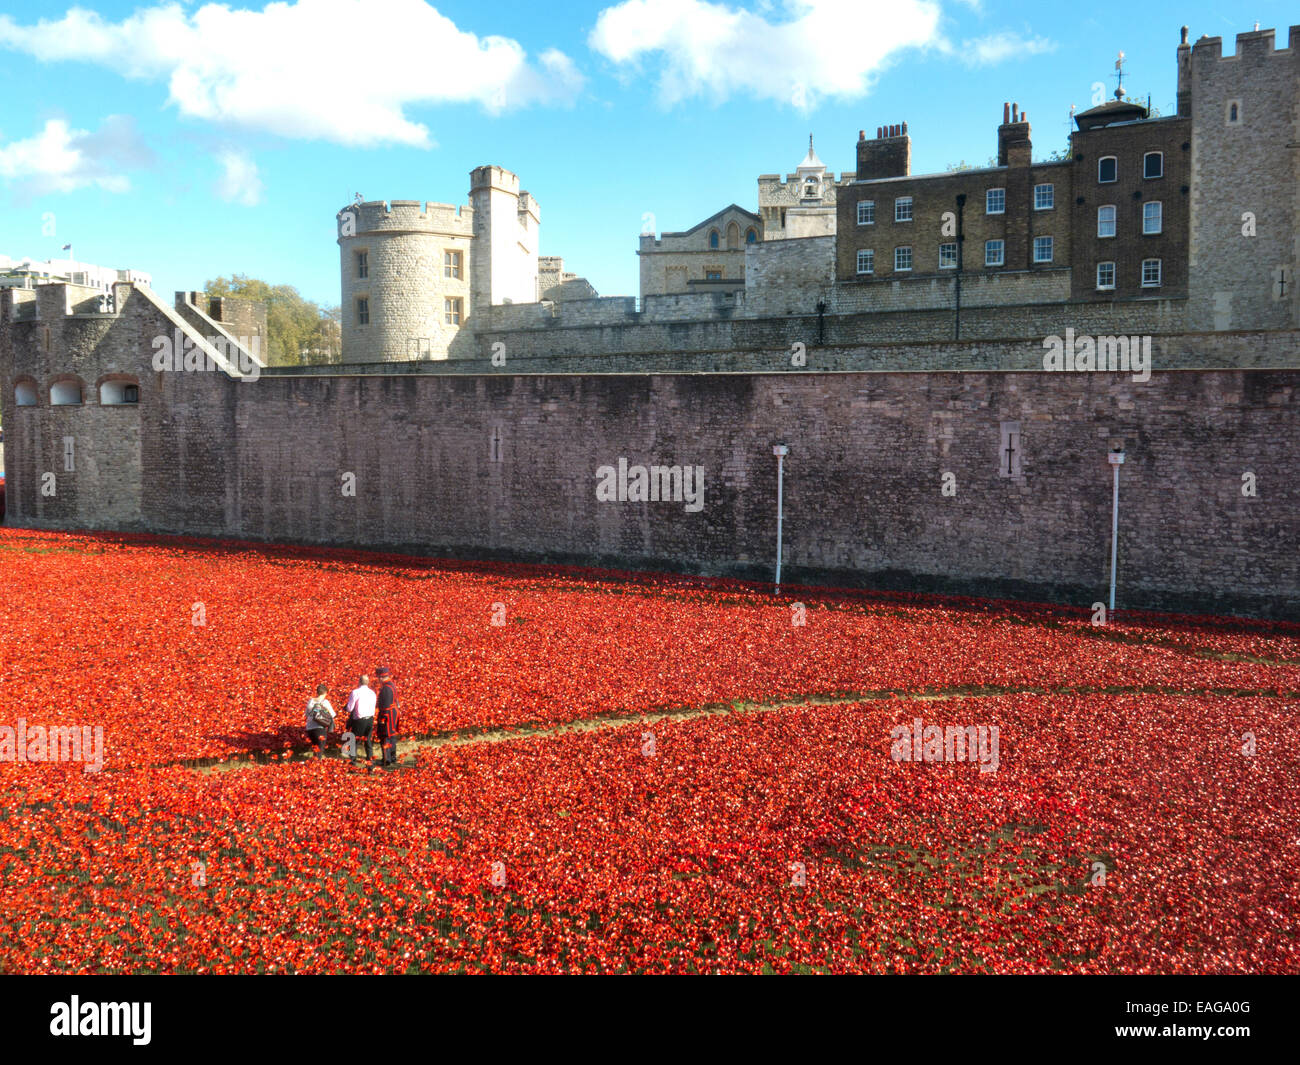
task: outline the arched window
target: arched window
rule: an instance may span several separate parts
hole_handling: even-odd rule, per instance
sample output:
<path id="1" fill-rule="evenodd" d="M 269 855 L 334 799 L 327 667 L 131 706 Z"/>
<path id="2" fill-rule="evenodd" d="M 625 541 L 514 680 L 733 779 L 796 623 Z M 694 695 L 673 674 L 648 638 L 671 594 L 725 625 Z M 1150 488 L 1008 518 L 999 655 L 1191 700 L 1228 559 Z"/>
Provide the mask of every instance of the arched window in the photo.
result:
<path id="1" fill-rule="evenodd" d="M 727 226 L 727 245 L 728 249 L 738 249 L 740 241 L 740 233 L 739 226 L 733 221 Z"/>
<path id="2" fill-rule="evenodd" d="M 25 406 L 36 406 L 38 402 L 36 382 L 29 378 L 16 380 L 15 387 L 15 405 L 20 407 Z"/>
<path id="3" fill-rule="evenodd" d="M 757 234 L 755 229 L 751 227 L 746 232 L 746 244 L 753 244 L 757 242 Z"/>
<path id="4" fill-rule="evenodd" d="M 139 386 L 134 378 L 122 377 L 114 377 L 103 380 L 99 385 L 99 401 L 101 406 L 136 405 L 139 401 Z"/>
<path id="5" fill-rule="evenodd" d="M 710 249 L 718 249 L 720 245 L 720 237 L 719 233 L 716 229 L 712 229 L 709 234 L 708 241 Z"/>
<path id="6" fill-rule="evenodd" d="M 52 406 L 67 405 L 81 405 L 83 401 L 83 389 L 81 381 L 76 378 L 71 377 L 54 380 L 50 386 L 50 402 Z"/>

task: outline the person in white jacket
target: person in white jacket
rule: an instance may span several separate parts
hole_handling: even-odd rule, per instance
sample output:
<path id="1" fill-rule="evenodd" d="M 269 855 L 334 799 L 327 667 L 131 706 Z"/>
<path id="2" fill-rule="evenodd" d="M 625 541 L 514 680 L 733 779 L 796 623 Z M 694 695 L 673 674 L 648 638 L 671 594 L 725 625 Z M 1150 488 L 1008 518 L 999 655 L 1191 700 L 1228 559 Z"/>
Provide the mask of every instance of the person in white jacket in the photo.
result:
<path id="1" fill-rule="evenodd" d="M 350 693 L 346 707 L 348 726 L 358 741 L 364 741 L 367 762 L 373 761 L 372 735 L 375 720 L 377 693 L 370 687 L 368 675 L 361 675 L 358 687 Z M 355 748 L 351 759 L 355 763 L 357 759 Z"/>

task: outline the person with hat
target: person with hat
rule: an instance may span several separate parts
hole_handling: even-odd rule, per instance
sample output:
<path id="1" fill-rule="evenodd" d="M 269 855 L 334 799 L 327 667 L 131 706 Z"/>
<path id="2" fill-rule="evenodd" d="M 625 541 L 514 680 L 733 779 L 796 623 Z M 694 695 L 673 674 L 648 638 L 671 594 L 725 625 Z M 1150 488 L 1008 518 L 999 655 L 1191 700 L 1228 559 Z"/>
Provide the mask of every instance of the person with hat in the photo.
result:
<path id="1" fill-rule="evenodd" d="M 376 678 L 380 685 L 377 696 L 377 710 L 375 731 L 383 753 L 382 764 L 388 766 L 396 764 L 396 738 L 399 732 L 398 702 L 395 687 L 388 668 L 381 666 L 376 671 Z"/>

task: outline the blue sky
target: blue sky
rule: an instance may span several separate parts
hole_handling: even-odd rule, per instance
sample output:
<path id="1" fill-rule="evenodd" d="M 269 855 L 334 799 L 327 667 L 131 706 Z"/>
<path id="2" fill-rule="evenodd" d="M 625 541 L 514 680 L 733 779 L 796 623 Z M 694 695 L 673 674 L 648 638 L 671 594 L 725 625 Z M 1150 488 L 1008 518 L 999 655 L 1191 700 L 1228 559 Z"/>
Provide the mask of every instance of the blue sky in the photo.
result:
<path id="1" fill-rule="evenodd" d="M 648 212 L 659 231 L 685 229 L 733 201 L 753 210 L 759 173 L 793 172 L 814 132 L 819 156 L 834 171 L 853 170 L 857 130 L 907 120 L 916 173 L 939 171 L 960 160 L 982 166 L 992 153 L 1003 101 L 1016 101 L 1029 114 L 1037 157 L 1065 144 L 1069 105 L 1089 106 L 1098 80 L 1113 91 L 1115 52 L 1126 52 L 1126 87 L 1168 113 L 1173 107 L 1179 25 L 1226 40 L 1258 21 L 1284 39 L 1296 6 L 1263 0 L 1239 18 L 1224 3 L 1018 3 L 996 0 L 814 0 L 737 4 L 682 0 L 478 4 L 413 0 L 307 0 L 269 5 L 233 0 L 226 6 L 88 1 L 80 8 L 0 2 L 0 253 L 47 259 L 71 241 L 79 260 L 149 271 L 165 295 L 235 271 L 297 286 L 308 298 L 333 306 L 339 300 L 334 216 L 352 197 L 466 202 L 469 170 L 489 162 L 514 170 L 542 206 L 541 253 L 559 254 L 604 295 L 637 293 L 637 238 Z"/>

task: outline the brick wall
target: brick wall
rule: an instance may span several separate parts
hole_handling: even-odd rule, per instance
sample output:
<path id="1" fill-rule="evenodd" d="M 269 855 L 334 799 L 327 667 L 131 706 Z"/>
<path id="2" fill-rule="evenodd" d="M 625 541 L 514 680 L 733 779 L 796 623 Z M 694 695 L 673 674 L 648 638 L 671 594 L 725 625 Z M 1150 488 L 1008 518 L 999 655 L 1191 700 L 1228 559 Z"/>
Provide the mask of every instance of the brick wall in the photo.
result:
<path id="1" fill-rule="evenodd" d="M 151 340 L 174 325 L 167 308 L 135 293 L 118 316 L 67 317 L 52 358 L 34 351 L 44 320 L 0 323 L 0 373 L 7 441 L 14 525 L 125 528 L 391 548 L 446 555 L 524 558 L 762 577 L 770 574 L 775 530 L 773 442 L 790 445 L 786 486 L 787 579 L 1040 597 L 1086 606 L 1104 597 L 1109 556 L 1110 474 L 1105 452 L 1121 443 L 1129 450 L 1121 487 L 1120 604 L 1300 615 L 1300 577 L 1287 546 L 1300 541 L 1300 487 L 1293 475 L 1300 452 L 1300 369 L 1158 370 L 1143 384 L 1124 374 L 1016 372 L 799 372 L 783 366 L 759 373 L 470 375 L 310 369 L 240 382 L 221 372 L 153 372 Z M 85 374 L 135 371 L 142 388 L 138 412 L 12 408 L 15 373 L 57 374 L 73 365 Z M 631 463 L 703 466 L 705 506 L 695 514 L 680 503 L 609 503 L 596 500 L 596 470 L 624 458 Z M 1183 362 L 1297 358 L 1294 333 L 1158 337 Z M 38 474 L 53 456 L 68 420 L 96 461 L 80 468 L 66 510 L 40 511 L 28 505 Z M 997 354 L 1031 360 L 1042 352 L 1022 343 L 897 345 L 892 357 L 959 365 Z M 999 455 L 1003 422 L 1018 422 L 1020 474 L 1003 477 Z M 1256 475 L 1257 497 L 1240 494 L 1245 472 Z M 956 497 L 940 493 L 945 472 L 956 475 Z M 346 474 L 355 475 L 356 496 L 341 491 Z"/>

